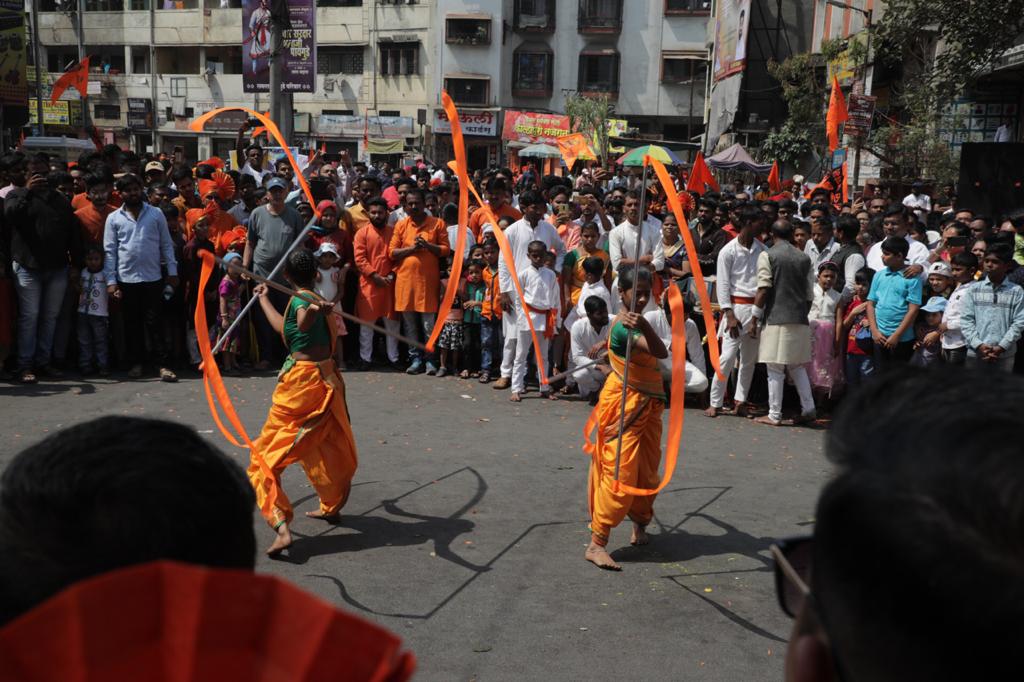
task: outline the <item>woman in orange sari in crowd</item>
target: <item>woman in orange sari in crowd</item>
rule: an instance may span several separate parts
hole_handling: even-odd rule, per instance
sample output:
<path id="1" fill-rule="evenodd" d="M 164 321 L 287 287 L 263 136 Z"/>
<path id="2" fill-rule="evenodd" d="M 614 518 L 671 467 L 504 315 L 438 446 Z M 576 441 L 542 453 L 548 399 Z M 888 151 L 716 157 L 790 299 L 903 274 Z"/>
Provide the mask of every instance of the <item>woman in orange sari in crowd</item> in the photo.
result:
<path id="1" fill-rule="evenodd" d="M 281 474 L 288 465 L 297 462 L 301 464 L 320 501 L 319 511 L 305 513 L 308 517 L 336 521 L 341 508 L 347 500 L 357 464 L 357 454 L 345 397 L 345 386 L 333 358 L 337 337 L 330 312 L 333 306 L 326 302 L 312 303 L 296 296 L 291 298 L 282 317 L 265 295 L 265 284 L 254 290 L 270 323 L 283 336 L 290 353 L 280 371 L 271 408 L 261 434 L 253 444 L 248 475 L 254 487 L 259 511 L 278 535 L 266 554 L 277 554 L 291 544 L 292 538 L 288 526 L 293 517 L 293 509 L 281 486 Z M 313 290 L 318 263 L 309 249 L 297 249 L 288 256 L 285 269 L 286 278 L 305 298 L 322 302 Z"/>
<path id="2" fill-rule="evenodd" d="M 641 312 L 629 313 L 635 296 L 635 310 L 643 311 L 651 296 L 653 274 L 645 267 L 627 266 L 620 271 L 618 279 L 622 310 L 612 322 L 608 337 L 608 357 L 612 370 L 606 380 L 588 426 L 586 449 L 592 456 L 589 480 L 589 498 L 591 539 L 584 558 L 605 570 L 621 570 L 606 550 L 611 530 L 628 516 L 633 522 L 631 545 L 642 545 L 648 542 L 646 528 L 653 516 L 654 495 L 632 495 L 616 488 L 615 469 L 628 338 L 634 338 L 630 355 L 618 483 L 649 489 L 656 488 L 660 481 L 658 471 L 661 455 L 662 416 L 666 401 L 658 360 L 669 356 L 665 345 Z M 590 442 L 590 431 L 596 419 L 597 436 L 594 443 Z"/>

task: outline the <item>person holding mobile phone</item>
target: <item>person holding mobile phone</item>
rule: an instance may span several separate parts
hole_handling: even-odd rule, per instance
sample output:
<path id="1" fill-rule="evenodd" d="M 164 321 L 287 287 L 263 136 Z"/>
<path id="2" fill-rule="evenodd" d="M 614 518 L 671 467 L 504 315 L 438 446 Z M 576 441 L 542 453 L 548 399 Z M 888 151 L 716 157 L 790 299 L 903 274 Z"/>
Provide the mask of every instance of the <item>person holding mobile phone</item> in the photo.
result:
<path id="1" fill-rule="evenodd" d="M 19 305 L 17 374 L 21 383 L 35 383 L 38 375 L 58 377 L 61 372 L 52 365 L 54 356 L 64 354 L 54 352 L 55 331 L 61 319 L 70 324 L 73 307 L 64 305 L 69 281 L 78 281 L 79 271 L 84 259 L 82 233 L 68 199 L 48 184 L 49 157 L 39 152 L 26 163 L 24 155 L 9 154 L 3 157 L 0 164 L 7 168 L 13 186 L 5 195 L 5 219 L 10 228 L 10 256 Z"/>

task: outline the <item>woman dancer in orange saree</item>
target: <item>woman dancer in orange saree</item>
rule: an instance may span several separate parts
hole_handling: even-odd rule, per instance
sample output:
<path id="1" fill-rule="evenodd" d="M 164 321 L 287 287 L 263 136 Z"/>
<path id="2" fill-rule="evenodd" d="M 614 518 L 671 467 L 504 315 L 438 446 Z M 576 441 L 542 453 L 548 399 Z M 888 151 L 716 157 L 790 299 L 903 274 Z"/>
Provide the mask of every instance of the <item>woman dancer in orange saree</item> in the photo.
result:
<path id="1" fill-rule="evenodd" d="M 330 314 L 332 307 L 328 302 L 314 304 L 299 297 L 291 297 L 283 317 L 265 295 L 265 284 L 256 289 L 262 308 L 275 330 L 282 334 L 290 353 L 280 371 L 269 414 L 260 436 L 254 441 L 248 471 L 261 513 L 278 535 L 266 554 L 277 554 L 292 543 L 288 525 L 293 517 L 293 509 L 281 486 L 281 472 L 291 464 L 299 461 L 320 499 L 319 511 L 305 513 L 309 517 L 337 521 L 340 510 L 347 500 L 357 464 L 357 454 L 346 403 L 344 383 L 333 358 L 337 337 Z M 318 266 L 313 255 L 308 249 L 299 249 L 289 255 L 285 270 L 286 278 L 306 299 L 321 300 L 312 290 Z"/>
<path id="2" fill-rule="evenodd" d="M 640 545 L 649 542 L 645 529 L 652 519 L 654 495 L 632 495 L 618 488 L 618 483 L 641 488 L 656 488 L 659 482 L 658 468 L 661 456 L 662 415 L 666 399 L 657 360 L 668 356 L 666 347 L 641 312 L 631 313 L 630 309 L 642 312 L 651 297 L 652 275 L 646 267 L 627 266 L 618 273 L 622 312 L 613 320 L 608 337 L 608 357 L 613 371 L 607 378 L 588 426 L 588 440 L 591 426 L 596 420 L 596 442 L 586 445 L 592 457 L 589 479 L 589 499 L 591 540 L 584 555 L 587 560 L 604 569 L 621 570 L 606 549 L 611 530 L 628 516 L 634 523 L 631 544 Z M 634 339 L 630 356 L 618 482 L 615 478 L 615 464 L 618 445 L 627 342 L 631 335 Z"/>

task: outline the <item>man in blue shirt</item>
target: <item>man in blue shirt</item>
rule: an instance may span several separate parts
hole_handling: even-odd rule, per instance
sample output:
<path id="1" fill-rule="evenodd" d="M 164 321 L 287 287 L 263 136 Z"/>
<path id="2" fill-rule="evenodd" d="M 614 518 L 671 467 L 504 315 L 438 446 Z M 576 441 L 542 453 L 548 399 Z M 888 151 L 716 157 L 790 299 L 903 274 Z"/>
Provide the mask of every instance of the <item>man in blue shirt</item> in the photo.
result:
<path id="1" fill-rule="evenodd" d="M 904 277 L 909 246 L 904 237 L 890 236 L 881 244 L 882 260 L 885 268 L 876 274 L 872 281 L 868 296 L 867 314 L 874 344 L 875 367 L 882 371 L 893 364 L 907 362 L 913 353 L 914 334 L 913 323 L 922 301 L 922 283 L 917 277 Z"/>
<path id="2" fill-rule="evenodd" d="M 1007 275 L 1013 255 L 1012 246 L 1003 242 L 994 242 L 986 249 L 983 267 L 987 278 L 972 285 L 965 295 L 961 315 L 961 330 L 968 347 L 966 363 L 970 366 L 988 368 L 1008 372 L 1012 371 L 1018 342 L 1024 329 L 1024 289 L 1008 281 Z"/>
<path id="3" fill-rule="evenodd" d="M 162 211 L 145 202 L 142 184 L 138 177 L 128 174 L 118 179 L 117 188 L 124 202 L 122 207 L 107 216 L 104 234 L 105 263 L 104 269 L 109 295 L 121 301 L 128 355 L 131 362 L 130 378 L 140 378 L 144 360 L 155 360 L 162 381 L 173 382 L 178 379 L 169 367 L 168 355 L 160 327 L 160 317 L 165 287 L 178 287 L 177 264 L 167 223 Z M 146 358 L 146 343 L 144 335 L 148 335 L 152 357 Z M 167 277 L 163 276 L 162 267 L 166 268 Z"/>

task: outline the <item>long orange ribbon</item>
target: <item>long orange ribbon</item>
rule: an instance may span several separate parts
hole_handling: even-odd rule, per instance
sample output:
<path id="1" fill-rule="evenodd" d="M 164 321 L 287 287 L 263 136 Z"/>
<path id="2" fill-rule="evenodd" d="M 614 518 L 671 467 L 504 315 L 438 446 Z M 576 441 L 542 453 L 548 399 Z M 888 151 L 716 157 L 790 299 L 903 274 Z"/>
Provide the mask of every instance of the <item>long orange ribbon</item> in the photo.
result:
<path id="1" fill-rule="evenodd" d="M 616 479 L 610 482 L 612 492 L 644 496 L 658 494 L 670 481 L 676 468 L 684 423 L 684 404 L 686 381 L 686 346 L 685 313 L 682 296 L 678 288 L 673 286 L 668 289 L 668 296 L 672 320 L 672 342 L 671 347 L 672 366 L 671 397 L 669 409 L 669 428 L 664 459 L 665 463 L 664 473 L 658 486 L 652 489 L 634 487 Z M 599 423 L 600 405 L 594 407 L 584 427 L 584 451 L 591 455 L 593 463 L 599 473 L 603 471 L 602 456 L 605 445 L 605 441 Z M 596 430 L 596 438 L 592 441 L 591 436 Z M 605 476 L 599 478 L 604 485 Z"/>
<path id="2" fill-rule="evenodd" d="M 286 140 L 273 120 L 266 115 L 245 107 L 237 106 L 228 106 L 212 110 L 193 120 L 188 127 L 196 132 L 202 132 L 206 123 L 215 116 L 228 111 L 244 111 L 251 117 L 259 120 L 266 129 L 267 133 L 281 146 L 293 169 L 294 173 L 310 204 L 316 213 L 316 202 L 309 186 L 296 160 L 292 154 Z"/>
<path id="3" fill-rule="evenodd" d="M 720 367 L 720 358 L 717 333 L 710 300 L 697 256 L 697 252 L 680 200 L 674 192 L 668 192 L 668 203 L 676 219 L 687 250 L 687 254 L 700 302 L 707 333 L 709 353 L 712 365 L 720 380 L 724 382 L 726 378 L 722 373 Z M 672 181 L 663 163 L 647 155 L 645 161 L 649 160 L 660 182 L 663 187 L 673 187 Z"/>
<path id="4" fill-rule="evenodd" d="M 433 352 L 438 339 L 459 288 L 466 242 L 466 232 L 469 219 L 468 207 L 469 203 L 469 186 L 468 166 L 462 131 L 458 113 L 454 103 L 446 91 L 442 91 L 442 105 L 451 124 L 452 141 L 455 154 L 456 173 L 459 179 L 458 230 L 454 247 L 451 270 L 448 286 L 442 301 L 432 333 L 426 345 L 429 351 Z"/>

